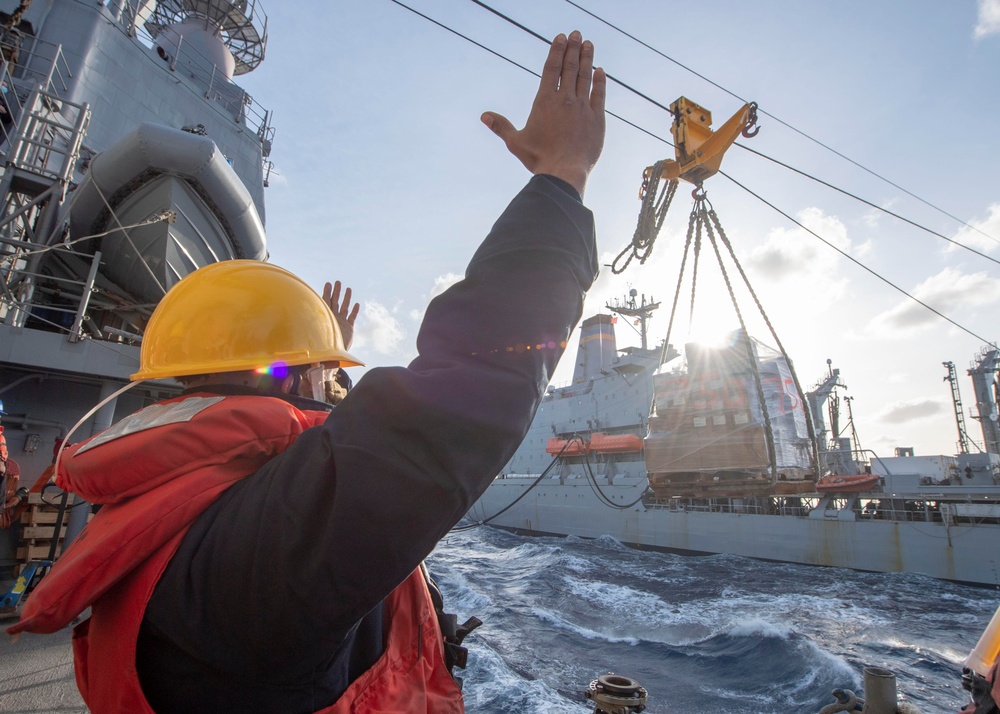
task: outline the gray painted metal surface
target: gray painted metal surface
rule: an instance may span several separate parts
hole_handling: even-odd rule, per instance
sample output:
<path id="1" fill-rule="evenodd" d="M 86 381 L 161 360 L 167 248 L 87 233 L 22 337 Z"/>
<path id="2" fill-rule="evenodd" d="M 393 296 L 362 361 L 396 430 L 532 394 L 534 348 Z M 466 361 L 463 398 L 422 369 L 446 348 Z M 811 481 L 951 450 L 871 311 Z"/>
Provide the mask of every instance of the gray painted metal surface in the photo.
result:
<path id="1" fill-rule="evenodd" d="M 550 535 L 571 535 L 589 538 L 610 536 L 627 544 L 692 554 L 725 553 L 761 559 L 880 572 L 916 572 L 936 578 L 993 586 L 1000 585 L 1000 525 L 966 524 L 950 525 L 918 521 L 843 520 L 835 509 L 826 518 L 648 507 L 640 503 L 627 511 L 614 510 L 599 502 L 588 482 L 581 477 L 566 483 L 541 483 L 519 503 L 489 524 L 522 533 Z M 476 521 L 488 519 L 523 494 L 533 481 L 526 478 L 497 479 L 467 516 Z M 629 479 L 601 489 L 619 503 L 635 501 L 645 488 L 645 479 Z"/>
<path id="2" fill-rule="evenodd" d="M 550 438 L 586 437 L 595 432 L 645 434 L 653 396 L 653 374 L 659 365 L 661 350 L 616 349 L 613 323 L 607 315 L 583 322 L 573 385 L 548 390 L 525 439 L 505 468 L 470 511 L 467 519 L 527 534 L 570 535 L 591 538 L 610 536 L 626 544 L 686 553 L 725 553 L 769 560 L 882 572 L 913 572 L 943 579 L 995 586 L 1000 583 L 1000 455 L 992 453 L 945 456 L 873 458 L 868 466 L 883 482 L 874 492 L 853 495 L 809 493 L 731 498 L 649 498 L 643 453 L 558 457 L 545 450 Z M 834 370 L 805 400 L 822 416 L 821 405 L 839 381 Z M 821 452 L 827 466 L 851 463 L 857 468 L 849 446 L 834 439 L 837 449 Z M 617 505 L 636 504 L 619 511 L 601 501 L 596 491 Z M 550 472 L 533 487 L 540 474 L 551 466 Z M 984 378 L 992 386 L 996 374 Z"/>
<path id="3" fill-rule="evenodd" d="M 138 367 L 143 328 L 165 289 L 202 264 L 238 257 L 265 259 L 263 187 L 265 166 L 273 135 L 269 114 L 230 79 L 234 59 L 238 75 L 263 61 L 267 21 L 257 4 L 211 0 L 211 19 L 197 14 L 207 6 L 203 0 L 171 0 L 150 16 L 153 5 L 139 0 L 116 0 L 107 4 L 54 0 L 32 3 L 15 32 L 1 37 L 7 61 L 0 67 L 13 91 L 7 95 L 14 123 L 0 130 L 4 165 L 0 174 L 0 359 L 0 396 L 6 413 L 0 417 L 12 456 L 21 466 L 22 485 L 30 486 L 53 460 L 53 448 L 100 399 L 126 384 Z M 179 392 L 178 383 L 148 382 L 113 399 L 98 415 L 84 419 L 70 441 L 78 441 L 148 404 Z M 13 528 L 0 533 L 0 590 L 10 584 L 16 559 Z M 199 16 L 197 40 L 183 41 L 187 18 Z M 0 0 L 0 11 L 13 12 L 18 0 Z M 170 36 L 170 54 L 157 45 Z"/>
<path id="4" fill-rule="evenodd" d="M 154 303 L 182 277 L 208 263 L 237 258 L 266 259 L 264 228 L 250 195 L 212 139 L 158 124 L 143 123 L 93 160 L 84 182 L 76 189 L 70 213 L 71 236 L 78 237 L 113 231 L 98 240 L 103 257 L 103 273 L 133 296 Z M 127 233 L 116 228 L 138 224 L 163 211 L 172 211 L 177 215 L 174 223 L 163 221 L 130 229 Z"/>

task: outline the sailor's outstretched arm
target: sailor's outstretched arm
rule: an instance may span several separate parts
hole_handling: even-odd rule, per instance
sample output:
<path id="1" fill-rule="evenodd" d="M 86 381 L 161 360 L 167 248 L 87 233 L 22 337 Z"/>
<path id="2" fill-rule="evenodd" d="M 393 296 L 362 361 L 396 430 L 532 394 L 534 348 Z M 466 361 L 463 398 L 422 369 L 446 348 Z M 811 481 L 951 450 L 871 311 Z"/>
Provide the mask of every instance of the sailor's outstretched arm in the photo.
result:
<path id="1" fill-rule="evenodd" d="M 224 494 L 217 505 L 194 526 L 174 559 L 186 562 L 183 572 L 164 577 L 203 578 L 210 583 L 219 623 L 234 622 L 229 631 L 195 634 L 226 644 L 226 653 L 256 667 L 310 667 L 311 657 L 328 657 L 362 616 L 378 605 L 427 555 L 489 485 L 523 439 L 572 330 L 582 314 L 584 296 L 598 273 L 593 216 L 583 205 L 580 194 L 603 145 L 603 73 L 592 69 L 593 48 L 574 33 L 553 43 L 529 119 L 519 132 L 497 114 L 485 115 L 492 128 L 535 176 L 508 206 L 470 262 L 464 279 L 430 302 L 417 339 L 419 356 L 407 367 L 371 369 L 319 427 L 305 431 L 290 448 Z M 269 582 L 272 586 L 247 599 L 244 582 Z M 287 528 L 269 531 L 276 508 Z M 162 580 L 157 597 L 171 592 Z"/>
<path id="2" fill-rule="evenodd" d="M 353 341 L 354 326 L 360 309 L 360 303 L 356 303 L 351 307 L 352 291 L 351 287 L 345 287 L 343 298 L 341 302 L 342 283 L 338 280 L 333 283 L 325 283 L 322 296 L 323 300 L 327 303 L 334 315 L 342 332 L 345 350 L 349 350 Z"/>
<path id="3" fill-rule="evenodd" d="M 534 174 L 548 174 L 565 180 L 583 196 L 587 178 L 602 152 L 605 131 L 606 76 L 602 68 L 593 69 L 594 47 L 590 41 L 583 41 L 579 32 L 575 31 L 567 37 L 561 34 L 554 39 L 544 66 L 538 91 L 525 127 L 519 131 L 502 115 L 485 111 L 481 120 L 504 141 L 510 151 Z"/>

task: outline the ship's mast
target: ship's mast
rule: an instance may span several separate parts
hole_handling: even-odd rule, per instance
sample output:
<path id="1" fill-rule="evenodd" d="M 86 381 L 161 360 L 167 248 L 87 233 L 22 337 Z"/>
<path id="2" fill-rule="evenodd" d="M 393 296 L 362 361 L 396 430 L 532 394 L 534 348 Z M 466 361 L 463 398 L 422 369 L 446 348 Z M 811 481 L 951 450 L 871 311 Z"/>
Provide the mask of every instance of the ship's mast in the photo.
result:
<path id="1" fill-rule="evenodd" d="M 827 359 L 828 376 L 805 395 L 812 416 L 813 422 L 816 426 L 815 430 L 818 441 L 826 447 L 826 435 L 827 427 L 823 411 L 823 404 L 834 395 L 836 387 L 846 387 L 840 378 L 840 370 L 832 367 L 832 360 Z M 831 441 L 836 439 L 839 435 L 839 402 L 837 407 L 830 410 L 830 419 Z"/>
<path id="2" fill-rule="evenodd" d="M 614 303 L 607 303 L 606 308 L 615 313 L 625 316 L 639 319 L 641 346 L 643 350 L 648 349 L 648 322 L 652 313 L 659 308 L 660 303 L 654 301 L 651 295 L 647 304 L 645 293 L 640 296 L 636 289 L 632 288 L 629 292 L 629 296 L 621 301 L 615 299 Z"/>
<path id="3" fill-rule="evenodd" d="M 990 453 L 1000 453 L 1000 421 L 998 421 L 998 391 L 997 372 L 1000 367 L 1000 350 L 991 345 L 984 348 L 976 358 L 967 373 L 973 380 L 977 409 L 977 417 L 982 429 L 986 451 Z"/>

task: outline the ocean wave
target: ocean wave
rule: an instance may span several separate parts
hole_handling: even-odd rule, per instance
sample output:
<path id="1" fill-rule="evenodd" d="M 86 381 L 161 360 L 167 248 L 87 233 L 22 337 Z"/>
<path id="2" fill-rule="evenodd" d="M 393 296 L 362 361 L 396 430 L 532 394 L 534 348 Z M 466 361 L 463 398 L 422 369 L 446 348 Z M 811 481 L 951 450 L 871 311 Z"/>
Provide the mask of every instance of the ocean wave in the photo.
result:
<path id="1" fill-rule="evenodd" d="M 499 653 L 487 647 L 478 647 L 471 651 L 468 665 L 463 674 L 465 683 L 463 687 L 466 709 L 471 712 L 517 712 L 521 714 L 580 714 L 589 710 L 573 699 L 555 690 L 543 680 L 527 677 L 513 670 Z"/>
<path id="2" fill-rule="evenodd" d="M 665 610 L 662 598 L 658 595 L 621 584 L 592 580 L 584 580 L 573 577 L 564 577 L 563 581 L 566 585 L 569 593 L 582 598 L 588 602 L 616 612 L 624 611 L 644 613 L 653 610 L 659 613 Z"/>
<path id="3" fill-rule="evenodd" d="M 784 640 L 788 640 L 795 632 L 794 628 L 790 625 L 786 623 L 778 624 L 761 619 L 757 618 L 746 621 L 740 622 L 731 627 L 729 634 L 738 637 L 775 637 Z"/>
<path id="4" fill-rule="evenodd" d="M 591 561 L 582 557 L 570 555 L 564 555 L 561 560 L 564 567 L 572 572 L 583 574 L 592 573 L 598 570 L 598 566 Z"/>
<path id="5" fill-rule="evenodd" d="M 485 527 L 446 539 L 432 558 L 432 568 L 446 592 L 448 611 L 465 610 L 487 621 L 467 641 L 471 662 L 464 672 L 468 709 L 479 714 L 537 713 L 582 714 L 593 710 L 582 701 L 582 691 L 597 674 L 611 670 L 638 679 L 651 695 L 647 714 L 704 710 L 746 714 L 765 712 L 814 712 L 832 701 L 830 691 L 838 686 L 860 692 L 863 665 L 876 665 L 897 673 L 901 698 L 918 704 L 923 711 L 956 711 L 968 701 L 960 686 L 960 664 L 996 608 L 996 592 L 916 577 L 867 573 L 754 561 L 736 556 L 682 556 L 629 549 L 613 539 L 528 539 Z"/>
<path id="6" fill-rule="evenodd" d="M 430 567 L 432 577 L 442 591 L 445 598 L 445 609 L 449 612 L 478 612 L 490 607 L 492 603 L 491 597 L 475 589 L 461 572 L 452 568 L 445 568 L 437 569 Z"/>
<path id="7" fill-rule="evenodd" d="M 602 632 L 572 623 L 555 613 L 542 608 L 537 608 L 532 612 L 536 617 L 558 628 L 565 630 L 589 640 L 598 640 L 611 643 L 619 643 L 634 646 L 639 644 L 639 638 Z"/>

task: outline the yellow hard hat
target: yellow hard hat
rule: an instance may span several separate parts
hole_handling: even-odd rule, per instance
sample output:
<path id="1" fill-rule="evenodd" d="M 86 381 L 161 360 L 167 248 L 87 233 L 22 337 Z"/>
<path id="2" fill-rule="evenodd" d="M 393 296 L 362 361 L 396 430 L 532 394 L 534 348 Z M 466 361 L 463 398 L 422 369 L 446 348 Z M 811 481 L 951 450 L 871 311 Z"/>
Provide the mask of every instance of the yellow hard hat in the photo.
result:
<path id="1" fill-rule="evenodd" d="M 139 371 L 131 376 L 132 381 L 272 368 L 275 364 L 289 366 L 336 361 L 342 366 L 364 365 L 345 350 L 343 336 L 331 309 L 311 287 L 295 275 L 275 265 L 253 260 L 228 260 L 207 265 L 188 275 L 170 289 L 154 310 L 143 336 Z"/>

